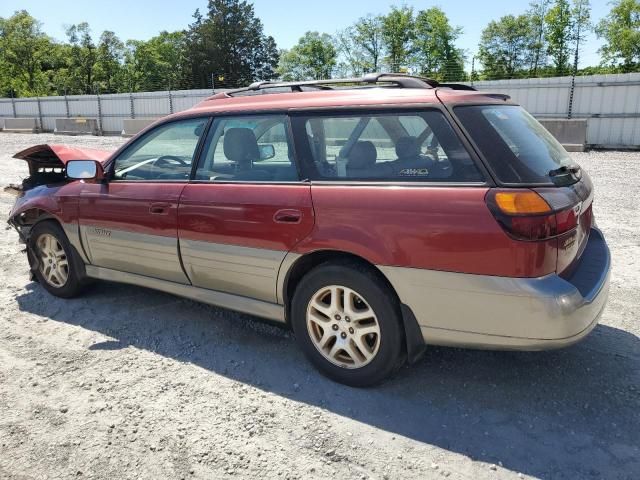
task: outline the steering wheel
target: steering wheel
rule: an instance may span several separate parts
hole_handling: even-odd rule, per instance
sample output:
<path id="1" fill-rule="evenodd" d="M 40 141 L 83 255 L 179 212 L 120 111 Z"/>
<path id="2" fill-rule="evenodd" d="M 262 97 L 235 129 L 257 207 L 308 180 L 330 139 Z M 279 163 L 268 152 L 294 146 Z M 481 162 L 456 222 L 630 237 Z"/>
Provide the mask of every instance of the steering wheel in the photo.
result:
<path id="1" fill-rule="evenodd" d="M 157 158 L 153 163 L 154 166 L 162 166 L 174 162 L 182 166 L 189 166 L 189 164 L 183 159 L 179 157 L 171 155 L 164 155 Z"/>

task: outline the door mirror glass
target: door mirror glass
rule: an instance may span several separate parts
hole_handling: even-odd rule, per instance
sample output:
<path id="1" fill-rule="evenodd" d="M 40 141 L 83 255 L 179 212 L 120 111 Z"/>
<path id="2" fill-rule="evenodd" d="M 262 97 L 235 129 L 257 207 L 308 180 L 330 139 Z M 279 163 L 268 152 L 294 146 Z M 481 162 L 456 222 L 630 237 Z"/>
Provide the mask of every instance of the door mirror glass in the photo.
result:
<path id="1" fill-rule="evenodd" d="M 102 166 L 98 162 L 91 160 L 72 160 L 67 162 L 66 167 L 66 174 L 69 179 L 99 179 L 102 175 Z"/>
<path id="2" fill-rule="evenodd" d="M 275 156 L 275 148 L 273 144 L 259 144 L 259 154 L 260 156 L 259 161 L 262 161 L 274 158 Z"/>

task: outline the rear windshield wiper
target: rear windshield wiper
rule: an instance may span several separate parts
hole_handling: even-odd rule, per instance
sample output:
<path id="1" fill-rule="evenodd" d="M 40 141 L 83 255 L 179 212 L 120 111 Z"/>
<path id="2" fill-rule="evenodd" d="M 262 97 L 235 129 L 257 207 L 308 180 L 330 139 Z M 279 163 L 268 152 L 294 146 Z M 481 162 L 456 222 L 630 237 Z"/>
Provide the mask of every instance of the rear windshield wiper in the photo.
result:
<path id="1" fill-rule="evenodd" d="M 572 165 L 565 165 L 555 169 L 549 171 L 548 174 L 551 177 L 559 176 L 564 175 L 578 175 L 581 170 L 580 166 L 576 164 Z"/>

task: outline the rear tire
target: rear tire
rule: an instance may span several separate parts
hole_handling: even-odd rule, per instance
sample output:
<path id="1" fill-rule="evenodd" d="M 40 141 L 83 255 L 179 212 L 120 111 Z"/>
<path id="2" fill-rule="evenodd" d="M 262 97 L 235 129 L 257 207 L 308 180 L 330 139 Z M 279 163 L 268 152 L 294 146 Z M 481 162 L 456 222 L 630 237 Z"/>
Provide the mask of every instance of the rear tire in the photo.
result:
<path id="1" fill-rule="evenodd" d="M 304 353 L 320 372 L 335 381 L 354 387 L 365 387 L 377 384 L 388 378 L 404 363 L 403 330 L 397 299 L 375 271 L 356 263 L 344 265 L 331 262 L 318 266 L 303 277 L 294 294 L 291 306 L 292 326 L 297 340 Z"/>
<path id="2" fill-rule="evenodd" d="M 43 221 L 35 225 L 30 232 L 29 245 L 31 253 L 36 258 L 30 258 L 32 270 L 38 282 L 52 295 L 63 298 L 71 298 L 78 295 L 84 286 L 84 265 L 76 252 L 71 245 L 62 229 L 55 221 Z"/>

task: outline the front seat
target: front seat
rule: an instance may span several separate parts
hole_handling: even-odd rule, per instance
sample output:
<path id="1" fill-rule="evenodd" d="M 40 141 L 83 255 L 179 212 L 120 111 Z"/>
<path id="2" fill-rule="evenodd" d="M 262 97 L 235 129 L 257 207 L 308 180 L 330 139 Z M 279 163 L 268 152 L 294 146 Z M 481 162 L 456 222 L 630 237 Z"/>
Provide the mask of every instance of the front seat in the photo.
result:
<path id="1" fill-rule="evenodd" d="M 264 170 L 254 169 L 254 162 L 259 161 L 260 155 L 258 144 L 253 130 L 248 128 L 229 128 L 224 135 L 224 154 L 227 159 L 236 163 L 236 173 L 233 178 L 235 180 L 245 180 L 266 181 L 271 180 L 269 173 Z"/>
<path id="2" fill-rule="evenodd" d="M 364 178 L 373 176 L 373 167 L 375 166 L 377 159 L 377 151 L 375 145 L 370 141 L 358 141 L 352 148 L 350 152 L 346 169 L 348 177 L 357 177 Z"/>

